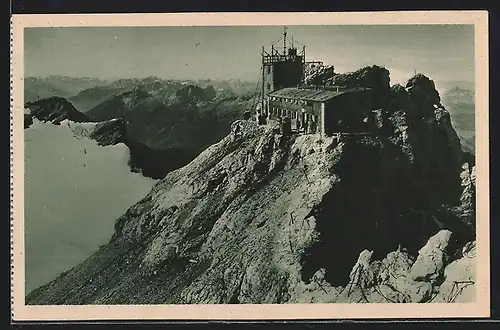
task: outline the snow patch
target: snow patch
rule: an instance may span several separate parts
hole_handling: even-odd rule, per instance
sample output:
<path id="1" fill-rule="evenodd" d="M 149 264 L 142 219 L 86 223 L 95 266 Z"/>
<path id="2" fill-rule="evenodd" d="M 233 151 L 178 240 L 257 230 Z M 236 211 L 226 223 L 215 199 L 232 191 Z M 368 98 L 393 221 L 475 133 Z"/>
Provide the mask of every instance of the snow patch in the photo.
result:
<path id="1" fill-rule="evenodd" d="M 98 123 L 87 122 L 83 123 L 74 122 L 66 119 L 62 121 L 61 121 L 60 125 L 69 129 L 75 134 L 78 136 L 83 137 L 88 137 L 92 131 L 96 126 Z"/>
<path id="2" fill-rule="evenodd" d="M 53 279 L 59 274 L 78 264 L 97 250 L 99 246 L 108 242 L 114 231 L 114 221 L 149 192 L 156 181 L 131 172 L 128 163 L 130 156 L 128 147 L 123 144 L 101 147 L 93 140 L 86 138 L 77 138 L 72 130 L 84 132 L 92 128 L 93 123 L 75 123 L 66 121 L 60 126 L 40 122 L 35 119 L 32 127 L 24 129 L 25 135 L 25 273 L 26 293 Z"/>

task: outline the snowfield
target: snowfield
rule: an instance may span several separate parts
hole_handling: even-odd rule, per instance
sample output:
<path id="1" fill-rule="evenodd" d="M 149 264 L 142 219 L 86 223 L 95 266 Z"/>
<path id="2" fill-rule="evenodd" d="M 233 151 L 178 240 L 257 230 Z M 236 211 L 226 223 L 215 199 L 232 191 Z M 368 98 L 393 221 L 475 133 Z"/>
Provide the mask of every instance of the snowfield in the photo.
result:
<path id="1" fill-rule="evenodd" d="M 156 181 L 131 172 L 127 164 L 129 157 L 129 148 L 123 144 L 101 147 L 94 141 L 84 137 L 95 124 L 78 124 L 66 121 L 60 126 L 42 123 L 35 119 L 33 125 L 25 130 L 25 271 L 26 293 L 53 279 L 58 275 L 78 264 L 104 244 L 108 242 L 114 232 L 114 221 L 130 207 L 147 194 Z"/>

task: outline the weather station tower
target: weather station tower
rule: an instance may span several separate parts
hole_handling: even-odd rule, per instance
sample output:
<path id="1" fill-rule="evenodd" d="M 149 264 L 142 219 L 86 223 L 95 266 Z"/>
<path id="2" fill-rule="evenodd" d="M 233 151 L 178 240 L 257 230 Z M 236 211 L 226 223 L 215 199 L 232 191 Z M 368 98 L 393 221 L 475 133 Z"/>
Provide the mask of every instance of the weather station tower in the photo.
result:
<path id="1" fill-rule="evenodd" d="M 285 25 L 282 38 L 271 45 L 271 49 L 266 49 L 262 47 L 261 57 L 262 61 L 261 102 L 261 109 L 267 109 L 265 102 L 268 94 L 279 89 L 290 87 L 296 87 L 303 84 L 304 80 L 304 71 L 306 63 L 305 52 L 305 47 L 303 44 L 300 51 L 295 47 L 293 37 L 290 42 L 287 38 L 287 28 Z M 278 45 L 282 42 L 282 46 Z"/>

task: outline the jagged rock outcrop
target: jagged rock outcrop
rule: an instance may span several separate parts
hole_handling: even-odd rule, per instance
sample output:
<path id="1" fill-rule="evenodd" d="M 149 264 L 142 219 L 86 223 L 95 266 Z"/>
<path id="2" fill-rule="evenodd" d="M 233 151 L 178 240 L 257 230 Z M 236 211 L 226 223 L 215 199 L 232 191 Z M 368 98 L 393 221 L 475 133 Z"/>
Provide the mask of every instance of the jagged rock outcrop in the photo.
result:
<path id="1" fill-rule="evenodd" d="M 386 108 L 389 97 L 390 85 L 390 73 L 386 68 L 374 65 L 361 68 L 361 69 L 351 72 L 333 75 L 332 83 L 333 85 L 340 86 L 347 88 L 355 88 L 360 87 L 373 89 L 373 105 L 375 109 L 380 108 Z"/>
<path id="2" fill-rule="evenodd" d="M 441 101 L 438 91 L 436 90 L 434 82 L 431 79 L 424 75 L 419 73 L 410 78 L 407 82 L 405 87 L 409 94 L 411 101 L 417 106 L 421 105 L 436 104 Z"/>
<path id="3" fill-rule="evenodd" d="M 364 250 L 360 255 L 357 262 L 351 271 L 349 284 L 340 290 L 335 302 L 354 303 L 388 303 L 399 302 L 414 303 L 431 302 L 435 303 L 450 302 L 475 302 L 475 242 L 470 242 L 465 245 L 461 254 L 457 259 L 450 263 L 452 256 L 449 249 L 449 243 L 452 233 L 447 230 L 442 230 L 430 238 L 426 245 L 420 249 L 419 254 L 416 260 L 404 250 L 400 248 L 390 253 L 383 260 L 372 260 L 373 251 Z"/>
<path id="4" fill-rule="evenodd" d="M 444 281 L 440 286 L 436 296 L 432 302 L 454 302 L 461 303 L 474 302 L 476 298 L 476 265 L 475 242 L 470 242 L 463 247 L 461 257 L 447 265 L 444 271 Z"/>
<path id="5" fill-rule="evenodd" d="M 313 63 L 315 64 L 306 65 L 304 72 L 304 81 L 306 85 L 325 85 L 331 83 L 335 74 L 334 71 L 334 67 L 331 65 L 326 65 L 318 63 Z"/>
<path id="6" fill-rule="evenodd" d="M 445 121 L 441 126 L 433 103 L 436 99 L 423 94 L 408 95 L 409 103 L 394 112 L 388 109 L 391 94 L 384 70 L 376 69 L 344 78 L 353 85 L 371 84 L 379 90 L 386 89 L 383 112 L 385 120 L 375 134 L 322 137 L 318 135 L 286 136 L 276 133 L 273 127 L 262 126 L 252 121 L 236 121 L 232 126 L 232 133 L 207 149 L 187 165 L 168 174 L 141 200 L 116 221 L 114 235 L 110 242 L 80 265 L 66 272 L 50 283 L 32 292 L 26 299 L 27 304 L 256 303 L 331 302 L 429 302 L 445 281 L 457 281 L 446 267 L 463 267 L 467 262 L 456 262 L 458 253 L 466 243 L 475 240 L 473 226 L 463 220 L 454 208 L 467 208 L 468 181 L 462 177 L 462 152 L 453 148 Z M 411 102 L 415 95 L 421 95 L 425 101 Z M 415 113 L 429 113 L 429 117 L 409 115 Z M 423 79 L 414 79 L 414 85 L 418 85 Z"/>
<path id="7" fill-rule="evenodd" d="M 29 110 L 29 113 L 25 113 L 24 117 L 25 123 L 25 128 L 29 127 L 32 123 L 33 117 L 44 122 L 50 122 L 54 124 L 60 124 L 61 121 L 66 120 L 70 120 L 76 122 L 87 122 L 92 121 L 86 115 L 80 112 L 68 101 L 64 98 L 60 97 L 50 97 L 48 98 L 26 103 L 24 108 Z"/>
<path id="8" fill-rule="evenodd" d="M 355 71 L 341 74 L 334 75 L 333 84 L 335 85 L 344 86 L 350 88 L 360 87 L 371 88 L 376 90 L 387 89 L 387 91 L 390 87 L 390 83 L 389 72 L 386 68 L 375 65 L 371 66 L 364 67 Z"/>
<path id="9" fill-rule="evenodd" d="M 419 254 L 415 262 L 412 266 L 410 272 L 411 278 L 416 281 L 425 281 L 434 283 L 443 275 L 439 272 L 443 269 L 446 261 L 447 249 L 452 233 L 448 230 L 442 230 L 437 234 L 430 238 L 426 245 L 421 249 L 419 250 Z"/>

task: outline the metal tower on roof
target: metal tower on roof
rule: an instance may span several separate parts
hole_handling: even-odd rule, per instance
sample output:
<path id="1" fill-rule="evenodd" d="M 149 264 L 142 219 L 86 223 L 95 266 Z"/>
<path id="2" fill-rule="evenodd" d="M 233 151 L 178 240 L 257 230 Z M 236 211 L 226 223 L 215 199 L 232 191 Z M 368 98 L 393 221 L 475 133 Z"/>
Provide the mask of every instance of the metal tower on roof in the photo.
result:
<path id="1" fill-rule="evenodd" d="M 270 92 L 287 87 L 295 87 L 303 83 L 305 75 L 304 71 L 305 65 L 305 46 L 296 41 L 292 36 L 292 43 L 290 46 L 287 41 L 288 33 L 288 27 L 284 25 L 283 30 L 282 39 L 283 50 L 279 51 L 280 46 L 276 47 L 276 45 L 281 45 L 281 38 L 272 43 L 269 51 L 262 47 L 261 57 L 262 61 L 261 98 L 261 107 L 264 108 L 264 102 L 266 97 Z M 302 49 L 298 50 L 294 44 L 300 44 Z"/>
<path id="2" fill-rule="evenodd" d="M 284 25 L 283 40 L 283 51 L 284 53 L 282 54 L 286 55 L 287 47 L 286 43 L 287 31 L 288 28 L 285 26 Z"/>

